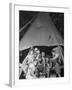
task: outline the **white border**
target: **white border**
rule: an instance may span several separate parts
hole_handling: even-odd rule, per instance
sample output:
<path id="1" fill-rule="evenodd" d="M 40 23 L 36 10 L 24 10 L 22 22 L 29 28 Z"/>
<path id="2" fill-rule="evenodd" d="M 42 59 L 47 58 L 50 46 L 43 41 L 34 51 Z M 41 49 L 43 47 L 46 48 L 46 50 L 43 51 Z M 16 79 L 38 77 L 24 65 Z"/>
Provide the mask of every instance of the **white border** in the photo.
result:
<path id="1" fill-rule="evenodd" d="M 13 79 L 12 83 L 13 81 L 12 87 L 13 85 L 18 86 L 34 86 L 45 85 L 45 86 L 49 84 L 53 84 L 57 83 L 55 84 L 63 83 L 61 84 L 65 83 L 69 83 L 70 79 L 69 73 L 70 75 L 69 67 L 70 63 L 69 65 L 69 42 L 68 44 L 69 40 L 69 25 L 68 27 L 69 23 L 69 10 L 66 8 L 57 8 L 53 7 L 55 8 L 48 7 L 44 6 L 46 7 L 42 6 L 44 7 L 40 6 L 32 6 L 28 5 L 30 6 L 26 5 L 19 5 L 15 4 L 13 9 L 14 11 L 13 10 L 14 14 L 13 12 L 14 15 L 13 20 L 14 18 L 14 23 L 11 24 L 15 25 L 13 27 L 15 28 L 11 29 L 15 32 L 13 32 L 15 36 L 15 43 L 13 43 L 15 46 L 15 53 L 14 53 L 15 55 L 15 59 L 14 59 L 12 64 L 14 65 L 15 69 L 14 68 L 11 70 L 16 70 L 11 72 L 13 73 L 12 77 L 13 75 Z M 63 12 L 64 14 L 64 39 L 65 37 L 64 42 L 64 50 L 65 48 L 64 53 L 64 72 L 65 70 L 64 75 L 65 75 L 64 78 L 50 78 L 42 79 L 38 79 L 26 80 L 28 79 L 24 80 L 19 80 L 19 10 L 24 10 L 28 11 L 26 10 L 31 11 L 42 11 L 46 12 L 44 11 L 49 12 Z"/>

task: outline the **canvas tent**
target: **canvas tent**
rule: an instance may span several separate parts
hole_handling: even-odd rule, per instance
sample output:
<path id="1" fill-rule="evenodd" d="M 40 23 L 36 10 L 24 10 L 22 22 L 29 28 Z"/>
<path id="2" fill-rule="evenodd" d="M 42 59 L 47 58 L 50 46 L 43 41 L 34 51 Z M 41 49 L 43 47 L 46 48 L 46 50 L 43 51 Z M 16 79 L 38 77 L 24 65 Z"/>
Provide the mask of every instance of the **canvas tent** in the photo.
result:
<path id="1" fill-rule="evenodd" d="M 28 48 L 32 46 L 50 46 L 59 45 L 63 45 L 63 40 L 60 34 L 56 28 L 49 15 L 49 13 L 44 12 L 46 13 L 42 12 L 44 13 L 40 12 L 32 23 L 30 27 L 29 27 L 27 31 L 24 35 L 22 39 L 20 40 L 19 45 L 19 50 L 23 50 Z"/>

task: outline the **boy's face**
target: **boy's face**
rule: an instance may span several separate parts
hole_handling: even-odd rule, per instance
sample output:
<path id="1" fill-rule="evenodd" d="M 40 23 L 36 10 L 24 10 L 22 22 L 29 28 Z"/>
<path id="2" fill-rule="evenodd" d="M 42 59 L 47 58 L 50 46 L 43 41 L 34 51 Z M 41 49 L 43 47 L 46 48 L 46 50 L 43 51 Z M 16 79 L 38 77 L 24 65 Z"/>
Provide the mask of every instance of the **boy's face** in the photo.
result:
<path id="1" fill-rule="evenodd" d="M 46 56 L 46 60 L 48 63 L 49 60 Z"/>
<path id="2" fill-rule="evenodd" d="M 45 56 L 45 52 L 44 52 L 41 53 L 43 58 Z"/>
<path id="3" fill-rule="evenodd" d="M 50 77 L 56 77 L 56 75 L 55 74 L 51 74 Z"/>

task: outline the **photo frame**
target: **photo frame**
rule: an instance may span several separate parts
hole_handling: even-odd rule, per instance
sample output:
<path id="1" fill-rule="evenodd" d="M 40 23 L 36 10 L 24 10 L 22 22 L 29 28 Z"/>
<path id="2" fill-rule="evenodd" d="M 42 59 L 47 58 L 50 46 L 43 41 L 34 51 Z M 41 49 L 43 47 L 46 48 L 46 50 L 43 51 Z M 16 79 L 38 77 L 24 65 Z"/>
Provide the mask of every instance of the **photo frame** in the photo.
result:
<path id="1" fill-rule="evenodd" d="M 50 84 L 65 83 L 69 83 L 70 79 L 69 73 L 70 73 L 69 55 L 69 32 L 69 9 L 65 7 L 64 8 L 58 7 L 59 8 L 55 7 L 41 6 L 31 5 L 15 4 L 11 4 L 9 5 L 10 19 L 9 17 L 10 23 L 10 35 L 10 64 L 9 62 L 10 67 L 9 74 L 10 72 L 9 82 L 11 87 L 16 86 L 26 86 L 45 85 Z M 48 76 L 50 78 L 43 78 L 41 77 L 46 77 L 46 73 L 45 71 L 43 76 L 43 74 L 40 70 L 40 74 L 41 73 L 39 77 L 41 78 L 28 79 L 24 79 L 24 77 L 20 77 L 19 78 L 20 73 L 19 68 L 20 70 L 19 66 L 21 66 L 23 61 L 21 61 L 20 54 L 22 54 L 20 51 L 25 50 L 29 48 L 32 48 L 32 46 L 37 49 L 38 47 L 40 50 L 44 50 L 46 52 L 50 47 L 55 48 L 52 46 L 60 47 L 58 46 L 62 46 L 64 51 L 63 50 L 64 58 L 63 64 L 64 74 L 57 77 L 56 76 L 53 78 L 51 78 L 51 76 Z M 59 20 L 62 19 L 61 26 L 58 27 L 58 21 L 56 22 L 55 20 Z M 60 34 L 55 30 L 60 29 L 64 30 L 61 32 L 60 30 Z M 48 35 L 50 39 L 51 37 L 51 40 L 49 40 L 48 39 Z M 45 50 L 45 48 L 47 45 L 48 47 Z M 24 30 L 25 31 L 21 33 L 22 30 Z M 53 20 L 50 20 L 50 16 L 51 18 Z M 23 53 L 24 56 L 26 52 L 25 53 Z M 47 54 L 49 52 L 48 50 Z M 33 18 L 33 22 L 32 20 Z M 29 24 L 29 28 L 28 26 Z M 25 37 L 24 35 L 25 33 Z M 61 33 L 61 37 L 60 35 Z M 48 40 L 48 42 L 46 41 Z M 51 75 L 51 73 L 49 74 Z M 24 76 L 24 74 L 22 75 Z M 42 47 L 39 47 L 40 46 Z M 52 55 L 51 56 L 52 58 Z M 46 72 L 46 69 L 45 70 Z M 53 77 L 53 74 L 52 76 Z"/>

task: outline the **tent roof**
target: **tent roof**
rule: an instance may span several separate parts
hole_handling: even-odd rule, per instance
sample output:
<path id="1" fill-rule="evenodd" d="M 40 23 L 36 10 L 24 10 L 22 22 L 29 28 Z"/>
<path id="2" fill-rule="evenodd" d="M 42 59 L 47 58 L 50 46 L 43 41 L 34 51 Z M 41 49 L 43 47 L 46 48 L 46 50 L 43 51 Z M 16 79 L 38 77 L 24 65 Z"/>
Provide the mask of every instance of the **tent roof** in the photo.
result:
<path id="1" fill-rule="evenodd" d="M 29 27 L 27 31 L 23 37 L 20 41 L 19 45 L 19 49 L 22 50 L 26 49 L 32 46 L 37 46 L 35 45 L 39 46 L 43 46 L 41 45 L 46 46 L 50 46 L 59 45 L 63 45 L 63 40 L 60 35 L 60 34 L 56 28 L 51 20 L 51 19 L 48 13 L 39 13 L 37 17 L 34 21 L 34 23 L 33 21 L 30 27 Z"/>

